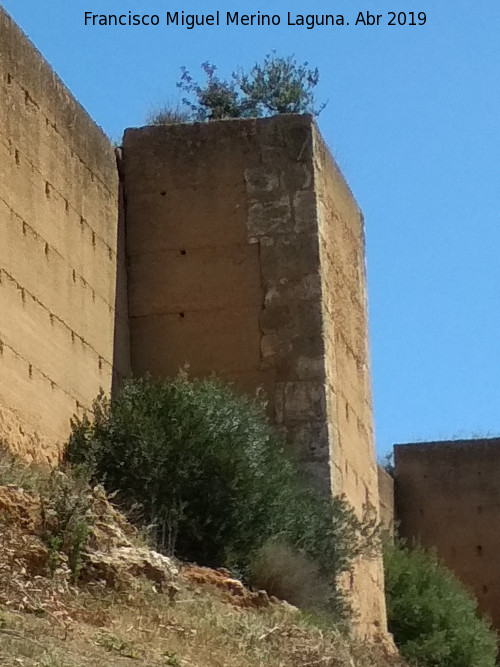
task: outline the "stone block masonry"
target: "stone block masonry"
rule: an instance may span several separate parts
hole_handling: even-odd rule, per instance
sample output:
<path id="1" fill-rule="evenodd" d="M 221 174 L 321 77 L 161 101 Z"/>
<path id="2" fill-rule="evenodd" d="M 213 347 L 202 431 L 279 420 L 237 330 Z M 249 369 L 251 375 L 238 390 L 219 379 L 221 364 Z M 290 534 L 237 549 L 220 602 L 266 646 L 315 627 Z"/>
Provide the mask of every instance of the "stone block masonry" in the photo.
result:
<path id="1" fill-rule="evenodd" d="M 100 387 L 109 392 L 114 369 L 127 373 L 126 351 L 122 359 L 116 359 L 114 346 L 115 316 L 123 333 L 127 327 L 126 312 L 116 310 L 118 183 L 115 158 L 110 143 L 71 95 L 40 55 L 4 11 L 0 7 L 0 437 L 8 440 L 14 449 L 31 458 L 55 460 L 59 445 L 68 437 L 70 416 L 90 406 Z"/>
<path id="2" fill-rule="evenodd" d="M 292 116 L 132 129 L 125 132 L 123 151 L 124 190 L 126 205 L 127 257 L 132 370 L 139 375 L 149 372 L 160 377 L 172 376 L 187 365 L 192 376 L 205 376 L 215 372 L 246 393 L 265 392 L 271 416 L 313 481 L 327 493 L 344 494 L 360 514 L 368 506 L 378 513 L 378 485 L 374 451 L 367 334 L 363 226 L 362 215 L 310 116 Z M 370 634 L 386 626 L 381 561 L 364 561 L 357 566 L 350 581 L 361 633 Z"/>

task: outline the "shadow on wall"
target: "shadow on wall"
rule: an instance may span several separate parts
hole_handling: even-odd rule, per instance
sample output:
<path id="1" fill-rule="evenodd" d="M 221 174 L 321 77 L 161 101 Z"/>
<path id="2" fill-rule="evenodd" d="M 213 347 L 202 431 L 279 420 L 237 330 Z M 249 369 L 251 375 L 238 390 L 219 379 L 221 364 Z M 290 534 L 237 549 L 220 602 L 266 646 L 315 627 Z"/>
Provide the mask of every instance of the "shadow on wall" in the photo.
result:
<path id="1" fill-rule="evenodd" d="M 115 318 L 113 348 L 113 372 L 111 393 L 114 397 L 119 390 L 123 379 L 129 376 L 131 372 L 130 355 L 130 340 L 128 314 L 128 294 L 126 256 L 126 204 L 124 190 L 124 175 L 122 163 L 122 148 L 115 148 L 115 154 L 119 179 L 118 198 L 118 215 L 116 249 L 117 264 L 116 269 L 115 304 Z"/>

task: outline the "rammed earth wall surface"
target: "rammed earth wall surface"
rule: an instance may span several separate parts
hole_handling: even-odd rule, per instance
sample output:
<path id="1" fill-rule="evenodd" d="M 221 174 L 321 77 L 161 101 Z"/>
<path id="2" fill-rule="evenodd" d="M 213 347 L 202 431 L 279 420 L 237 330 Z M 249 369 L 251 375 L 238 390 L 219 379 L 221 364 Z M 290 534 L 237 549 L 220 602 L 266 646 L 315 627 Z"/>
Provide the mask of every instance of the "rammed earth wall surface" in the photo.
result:
<path id="1" fill-rule="evenodd" d="M 480 611 L 491 618 L 496 629 L 500 631 L 500 586 L 499 541 L 497 524 L 500 501 L 500 438 L 449 441 L 396 445 L 394 449 L 396 496 L 396 516 L 401 534 L 406 538 L 420 542 L 426 547 L 435 549 L 442 560 L 477 597 Z"/>
<path id="2" fill-rule="evenodd" d="M 114 153 L 110 143 L 68 91 L 26 37 L 0 7 L 0 438 L 6 438 L 15 449 L 26 456 L 52 460 L 57 456 L 58 446 L 68 436 L 70 416 L 90 406 L 100 387 L 110 391 L 114 356 L 117 250 L 118 182 Z M 121 314 L 122 327 L 126 328 L 126 313 Z M 117 368 L 127 362 L 118 361 Z"/>
<path id="3" fill-rule="evenodd" d="M 272 118 L 131 129 L 125 132 L 123 152 L 124 188 L 126 204 L 131 360 L 134 373 L 172 376 L 186 366 L 192 376 L 204 376 L 215 372 L 247 393 L 265 392 L 271 416 L 316 484 L 328 493 L 344 494 L 360 514 L 367 505 L 378 513 L 378 486 L 374 450 L 367 333 L 363 225 L 362 216 L 351 193 L 322 140 L 311 117 L 291 115 Z M 379 560 L 361 562 L 349 582 L 360 617 L 360 626 L 367 633 L 385 624 L 382 573 Z"/>

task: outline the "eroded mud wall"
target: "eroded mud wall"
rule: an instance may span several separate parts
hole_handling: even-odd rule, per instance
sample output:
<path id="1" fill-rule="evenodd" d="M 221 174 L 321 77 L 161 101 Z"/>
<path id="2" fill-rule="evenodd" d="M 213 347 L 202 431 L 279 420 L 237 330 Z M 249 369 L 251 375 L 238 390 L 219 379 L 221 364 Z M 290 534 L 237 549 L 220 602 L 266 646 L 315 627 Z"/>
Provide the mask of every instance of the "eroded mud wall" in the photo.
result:
<path id="1" fill-rule="evenodd" d="M 109 392 L 111 385 L 115 328 L 118 198 L 118 179 L 113 149 L 108 140 L 71 95 L 26 37 L 0 7 L 0 437 L 7 439 L 16 450 L 30 457 L 53 459 L 61 442 L 67 437 L 70 417 L 90 405 L 100 387 Z M 123 357 L 115 365 L 125 371 L 126 362 Z M 127 326 L 125 313 L 121 313 L 121 326 Z"/>

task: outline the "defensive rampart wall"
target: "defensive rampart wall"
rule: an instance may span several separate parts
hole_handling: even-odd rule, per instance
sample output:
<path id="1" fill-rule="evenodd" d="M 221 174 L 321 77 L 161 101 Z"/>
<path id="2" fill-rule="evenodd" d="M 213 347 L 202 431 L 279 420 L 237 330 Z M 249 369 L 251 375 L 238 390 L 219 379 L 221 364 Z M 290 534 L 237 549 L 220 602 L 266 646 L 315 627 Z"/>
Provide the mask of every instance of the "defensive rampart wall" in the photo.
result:
<path id="1" fill-rule="evenodd" d="M 496 629 L 500 629 L 500 569 L 498 559 L 500 539 L 496 529 L 500 506 L 500 438 L 489 439 L 395 445 L 396 514 L 402 536 L 417 541 L 430 548 L 435 548 L 442 560 L 477 597 L 480 611 L 490 616 Z"/>
<path id="2" fill-rule="evenodd" d="M 7 438 L 16 450 L 31 457 L 54 459 L 58 445 L 68 436 L 70 416 L 90 406 L 100 387 L 109 392 L 113 373 L 117 258 L 118 183 L 114 153 L 109 142 L 14 23 L 0 8 L 0 437 Z M 126 327 L 126 313 L 122 313 L 121 326 Z M 126 366 L 126 361 L 120 360 L 116 366 Z"/>

